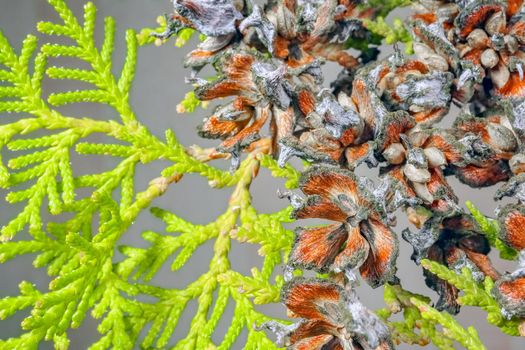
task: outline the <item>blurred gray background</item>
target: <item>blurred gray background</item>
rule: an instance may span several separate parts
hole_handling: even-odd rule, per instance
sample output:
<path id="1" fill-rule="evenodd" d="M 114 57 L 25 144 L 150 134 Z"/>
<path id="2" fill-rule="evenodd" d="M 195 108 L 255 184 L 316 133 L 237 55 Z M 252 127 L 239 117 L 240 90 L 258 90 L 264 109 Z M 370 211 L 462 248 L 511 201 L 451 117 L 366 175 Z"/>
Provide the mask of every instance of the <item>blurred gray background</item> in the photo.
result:
<path id="1" fill-rule="evenodd" d="M 176 114 L 175 106 L 191 88 L 183 83 L 188 73 L 181 65 L 182 58 L 197 43 L 193 42 L 183 48 L 176 48 L 171 43 L 160 47 L 150 46 L 139 49 L 137 72 L 131 100 L 137 116 L 156 135 L 163 138 L 164 130 L 171 128 L 184 145 L 198 144 L 204 147 L 214 146 L 217 142 L 201 139 L 197 136 L 195 128 L 210 111 L 199 109 L 191 115 Z M 178 184 L 172 185 L 164 195 L 154 201 L 153 205 L 173 211 L 183 218 L 201 224 L 212 221 L 225 210 L 231 189 L 219 190 L 210 190 L 203 177 L 188 175 Z M 156 27 L 155 17 L 171 10 L 170 0 L 100 0 L 94 2 L 98 9 L 97 34 L 101 38 L 102 16 L 114 16 L 117 24 L 116 50 L 114 54 L 115 72 L 120 69 L 125 50 L 124 31 L 128 28 Z M 0 0 L 0 28 L 17 49 L 27 33 L 36 33 L 35 24 L 40 20 L 60 20 L 45 0 Z M 23 280 L 29 280 L 44 290 L 50 281 L 44 269 L 35 270 L 31 265 L 34 255 L 17 258 L 0 266 L 0 297 L 18 294 L 18 284 Z M 183 287 L 207 270 L 212 253 L 213 241 L 200 247 L 182 270 L 171 273 L 168 262 L 152 281 L 156 285 L 174 288 Z M 473 308 L 464 307 L 458 318 L 462 324 L 475 326 L 488 349 L 495 350 L 505 349 L 512 350 L 525 349 L 525 338 L 512 338 L 504 335 L 497 328 L 487 324 L 484 312 Z M 272 178 L 263 170 L 252 187 L 255 207 L 262 212 L 273 212 L 287 205 L 285 201 L 277 199 L 276 188 L 284 188 L 283 182 Z M 411 248 L 401 239 L 401 251 L 398 261 L 398 275 L 407 289 L 428 295 L 436 301 L 436 294 L 425 286 L 421 270 L 410 260 Z M 123 237 L 121 244 L 144 247 L 148 246 L 139 235 L 143 230 L 153 230 L 160 233 L 164 232 L 164 224 L 145 210 L 138 218 L 134 226 Z M 260 266 L 261 260 L 257 253 L 258 246 L 234 243 L 230 255 L 233 269 L 248 275 L 252 266 Z M 485 213 L 492 213 L 496 205 L 491 199 L 496 188 L 480 190 L 470 189 L 449 178 L 462 201 L 471 200 Z M 85 349 L 101 336 L 96 331 L 97 322 L 89 316 L 79 329 L 70 331 L 71 349 Z M 85 157 L 72 159 L 77 173 L 95 173 L 111 169 L 116 165 L 115 160 L 108 157 Z M 64 113 L 74 116 L 86 115 L 95 118 L 116 117 L 112 110 L 93 104 L 84 104 L 60 108 Z M 166 164 L 158 162 L 137 169 L 136 189 L 140 191 L 144 189 Z M 28 312 L 20 312 L 10 319 L 0 322 L 0 339 L 16 336 L 21 332 L 19 324 Z M 361 285 L 360 292 L 363 302 L 374 309 L 383 307 L 382 288 L 373 290 L 366 285 Z M 194 300 L 184 313 L 170 344 L 185 336 L 196 305 Z M 0 225 L 3 225 L 21 209 L 21 205 L 7 205 L 4 200 L 5 192 L 0 190 Z M 232 317 L 233 309 L 230 304 L 213 339 L 219 343 Z M 51 81 L 47 78 L 45 85 L 47 91 L 76 88 L 75 83 Z M 326 77 L 325 86 L 335 77 L 340 69 L 334 64 L 326 64 L 325 69 Z M 280 304 L 264 307 L 265 312 L 284 318 L 284 309 Z M 81 16 L 84 0 L 68 0 L 77 15 Z M 511 270 L 514 264 L 498 261 L 496 254 L 491 254 L 501 271 Z M 406 219 L 399 215 L 396 231 L 400 233 L 407 225 Z M 234 349 L 242 349 L 246 336 L 243 332 Z M 360 174 L 375 176 L 377 171 L 359 168 Z M 43 343 L 41 349 L 52 349 L 51 343 Z M 402 344 L 398 349 L 418 349 Z M 450 125 L 452 118 L 447 118 L 442 125 Z M 96 136 L 94 140 L 103 141 L 103 137 Z M 227 162 L 222 162 L 221 167 L 227 168 Z M 5 154 L 6 162 L 11 155 Z M 394 15 L 403 15 L 403 10 Z M 1 117 L 12 119 L 12 115 Z M 115 260 L 123 258 L 117 254 Z"/>

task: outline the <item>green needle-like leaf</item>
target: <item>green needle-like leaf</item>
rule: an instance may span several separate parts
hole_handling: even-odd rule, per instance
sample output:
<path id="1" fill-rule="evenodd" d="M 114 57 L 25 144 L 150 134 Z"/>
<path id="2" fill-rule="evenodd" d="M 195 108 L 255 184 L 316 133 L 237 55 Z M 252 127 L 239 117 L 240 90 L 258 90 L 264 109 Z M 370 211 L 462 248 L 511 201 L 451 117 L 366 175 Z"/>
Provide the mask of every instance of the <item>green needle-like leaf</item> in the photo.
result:
<path id="1" fill-rule="evenodd" d="M 281 277 L 272 278 L 275 268 L 283 262 L 291 247 L 293 234 L 281 225 L 289 220 L 289 208 L 272 214 L 258 214 L 250 203 L 249 187 L 261 162 L 259 154 L 251 154 L 234 174 L 215 168 L 190 155 L 169 129 L 164 140 L 157 138 L 136 118 L 129 101 L 138 55 L 137 48 L 148 40 L 128 29 L 125 36 L 127 50 L 121 72 L 112 74 L 116 22 L 109 17 L 104 20 L 104 38 L 100 47 L 94 39 L 96 24 L 96 7 L 91 3 L 85 4 L 82 21 L 75 16 L 63 0 L 48 0 L 60 17 L 58 23 L 40 22 L 37 27 L 43 38 L 40 46 L 36 36 L 28 35 L 18 53 L 0 31 L 0 113 L 11 113 L 17 116 L 0 122 L 0 145 L 9 157 L 7 164 L 0 158 L 0 185 L 7 190 L 7 202 L 23 205 L 17 215 L 5 222 L 0 234 L 0 262 L 5 263 L 23 254 L 35 254 L 33 265 L 37 268 L 45 267 L 51 278 L 50 287 L 38 289 L 29 282 L 20 283 L 20 294 L 0 299 L 0 318 L 4 319 L 30 308 L 30 315 L 23 320 L 21 334 L 0 341 L 0 349 L 37 349 L 43 341 L 53 342 L 56 349 L 70 348 L 68 334 L 70 329 L 80 327 L 89 311 L 99 322 L 98 330 L 102 337 L 94 340 L 90 349 L 131 349 L 140 342 L 144 348 L 166 348 L 188 301 L 197 300 L 199 305 L 188 333 L 175 347 L 187 349 L 228 348 L 244 328 L 248 331 L 247 349 L 276 348 L 264 333 L 252 327 L 270 319 L 255 309 L 254 304 L 276 303 L 283 281 Z M 166 223 L 168 233 L 143 232 L 143 236 L 151 245 L 146 249 L 128 246 L 119 247 L 126 259 L 116 264 L 114 254 L 121 238 L 140 213 L 188 172 L 204 176 L 212 187 L 233 187 L 230 206 L 217 220 L 206 225 L 195 225 L 171 213 L 156 208 L 151 211 Z M 184 266 L 197 248 L 209 240 L 216 241 L 209 271 L 182 289 L 164 289 L 149 283 L 163 265 L 168 260 L 174 272 Z M 232 240 L 259 245 L 264 263 L 245 276 L 231 269 L 228 255 Z M 114 121 L 92 117 L 73 117 L 62 114 L 55 106 L 84 102 L 100 103 L 112 107 L 119 116 Z M 71 163 L 71 158 L 87 156 L 116 158 L 116 166 L 106 171 L 80 174 Z M 139 163 L 148 164 L 159 160 L 168 161 L 169 165 L 143 189 L 136 188 L 135 169 Z M 220 344 L 213 345 L 212 336 L 229 303 L 235 304 L 235 315 L 228 332 Z M 43 92 L 42 81 L 45 76 L 56 81 L 71 80 L 87 84 L 85 90 Z M 48 62 L 59 56 L 71 57 L 81 62 L 83 68 L 50 66 Z M 94 134 L 105 135 L 110 141 L 96 144 L 87 138 Z M 187 41 L 192 31 L 179 32 L 179 40 Z M 67 39 L 58 44 L 52 42 L 50 37 L 61 36 Z M 297 176 L 290 167 L 282 176 Z M 148 302 L 139 301 L 138 296 L 147 297 Z M 27 229 L 31 236 L 18 235 Z"/>

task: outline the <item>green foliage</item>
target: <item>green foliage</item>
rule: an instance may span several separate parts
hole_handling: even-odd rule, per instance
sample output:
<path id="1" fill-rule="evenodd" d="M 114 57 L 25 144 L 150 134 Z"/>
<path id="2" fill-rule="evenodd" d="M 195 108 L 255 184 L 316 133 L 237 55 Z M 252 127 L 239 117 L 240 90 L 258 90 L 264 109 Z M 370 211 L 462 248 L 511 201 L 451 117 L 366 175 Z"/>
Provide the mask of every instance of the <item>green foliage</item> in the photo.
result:
<path id="1" fill-rule="evenodd" d="M 465 329 L 456 321 L 454 317 L 445 311 L 441 312 L 438 311 L 427 304 L 416 298 L 412 298 L 411 301 L 419 310 L 423 319 L 432 321 L 441 325 L 444 329 L 444 333 L 448 337 L 455 340 L 469 350 L 486 350 L 486 347 L 483 345 L 475 328 L 471 326 Z"/>
<path id="2" fill-rule="evenodd" d="M 518 256 L 518 252 L 512 248 L 506 245 L 499 237 L 499 226 L 497 221 L 486 217 L 479 210 L 472 202 L 468 201 L 466 203 L 467 207 L 485 235 L 491 246 L 498 250 L 500 254 L 500 258 L 508 260 L 516 260 Z"/>
<path id="3" fill-rule="evenodd" d="M 31 34 L 26 38 L 18 54 L 0 32 L 0 112 L 16 114 L 16 118 L 5 119 L 0 125 L 0 146 L 10 158 L 7 164 L 0 162 L 0 185 L 9 191 L 7 201 L 20 206 L 20 212 L 3 226 L 0 232 L 0 261 L 5 262 L 25 254 L 35 254 L 34 267 L 46 269 L 52 280 L 47 290 L 39 290 L 29 282 L 21 282 L 19 295 L 0 299 L 0 318 L 5 319 L 25 309 L 32 310 L 22 323 L 23 332 L 19 336 L 0 341 L 0 349 L 37 349 L 42 341 L 52 341 L 56 349 L 69 348 L 68 330 L 81 326 L 88 313 L 100 321 L 98 329 L 102 337 L 94 340 L 90 349 L 130 349 L 140 342 L 144 348 L 166 348 L 180 316 L 189 301 L 196 298 L 199 305 L 188 333 L 175 349 L 214 348 L 211 336 L 228 303 L 235 303 L 234 317 L 228 332 L 217 347 L 226 350 L 245 327 L 248 331 L 247 349 L 276 348 L 263 332 L 256 331 L 252 326 L 270 319 L 254 308 L 254 304 L 276 302 L 283 282 L 281 277 L 270 280 L 274 269 L 288 254 L 294 235 L 281 225 L 289 220 L 290 208 L 271 214 L 258 214 L 250 203 L 249 187 L 261 163 L 257 154 L 250 154 L 234 174 L 217 169 L 188 154 L 169 129 L 164 140 L 155 137 L 136 117 L 129 103 L 138 46 L 145 41 L 132 30 L 126 32 L 127 54 L 120 74 L 112 74 L 115 23 L 111 17 L 105 18 L 103 45 L 99 49 L 93 37 L 96 21 L 96 9 L 92 3 L 85 4 L 83 22 L 79 21 L 62 0 L 49 0 L 63 23 L 40 22 L 37 30 L 46 37 L 59 36 L 68 39 L 58 44 L 48 42 L 39 46 L 37 38 Z M 190 173 L 199 174 L 207 179 L 212 187 L 234 187 L 228 208 L 216 221 L 205 225 L 195 225 L 163 210 L 153 209 L 153 213 L 166 223 L 169 234 L 147 231 L 142 235 L 151 245 L 146 249 L 124 246 L 119 248 L 125 255 L 125 259 L 116 264 L 114 254 L 121 238 L 142 211 L 174 184 Z M 169 259 L 173 270 L 181 268 L 199 246 L 210 240 L 215 242 L 209 270 L 183 289 L 162 288 L 148 282 Z M 244 276 L 232 270 L 227 256 L 233 239 L 242 242 L 258 244 L 264 260 L 262 267 L 252 269 L 252 276 Z M 117 118 L 108 120 L 63 115 L 55 106 L 85 102 L 98 103 L 112 107 Z M 111 157 L 119 162 L 113 169 L 99 173 L 78 174 L 71 159 L 93 155 Z M 136 166 L 162 160 L 171 163 L 142 190 L 136 188 L 134 176 Z M 43 93 L 42 82 L 45 76 L 51 79 L 80 81 L 88 87 L 82 90 Z M 58 56 L 66 56 L 82 61 L 82 69 L 50 65 Z M 112 141 L 97 144 L 88 139 L 92 135 L 104 135 Z M 296 182 L 296 173 L 284 172 L 292 183 Z M 145 338 L 140 338 L 144 328 L 149 329 Z"/>
<path id="4" fill-rule="evenodd" d="M 472 327 L 464 328 L 456 321 L 454 317 L 446 312 L 440 312 L 429 305 L 430 299 L 424 296 L 412 293 L 403 289 L 398 285 L 385 285 L 384 298 L 387 307 L 376 312 L 387 322 L 392 331 L 393 339 L 398 343 L 416 344 L 424 346 L 432 342 L 438 349 L 449 350 L 455 349 L 454 341 L 459 343 L 467 349 L 477 350 L 486 349 L 480 340 L 476 330 Z M 519 336 L 519 326 L 524 321 L 517 318 L 508 319 L 504 317 L 497 302 L 490 294 L 495 283 L 487 276 L 483 283 L 479 283 L 474 279 L 471 271 L 465 267 L 460 275 L 435 261 L 423 260 L 422 266 L 437 276 L 458 288 L 463 294 L 457 299 L 460 305 L 478 307 L 487 312 L 487 321 L 505 333 L 514 336 Z M 399 321 L 390 320 L 393 314 L 403 311 L 403 319 Z"/>
<path id="5" fill-rule="evenodd" d="M 151 27 L 143 28 L 137 35 L 137 43 L 141 46 L 152 44 L 162 44 L 162 40 L 157 38 L 155 35 L 160 35 L 166 31 L 168 22 L 166 16 L 157 16 L 157 22 L 159 26 L 155 28 L 149 28 Z"/>
<path id="6" fill-rule="evenodd" d="M 459 297 L 458 301 L 461 305 L 479 307 L 487 312 L 487 321 L 491 324 L 499 328 L 505 333 L 514 336 L 519 336 L 519 330 L 520 320 L 516 318 L 509 319 L 505 318 L 501 311 L 500 307 L 497 302 L 490 293 L 495 283 L 487 276 L 482 284 L 475 281 L 470 270 L 466 268 L 463 269 L 461 275 L 457 274 L 453 271 L 442 265 L 436 262 L 428 260 L 422 260 L 423 267 L 454 286 L 464 293 Z"/>
<path id="7" fill-rule="evenodd" d="M 444 350 L 454 350 L 454 345 L 453 338 L 449 337 L 446 332 L 438 330 L 441 324 L 435 317 L 427 317 L 438 311 L 429 306 L 430 298 L 404 290 L 400 285 L 392 285 L 386 284 L 384 292 L 384 298 L 387 308 L 377 311 L 378 315 L 388 322 L 394 341 L 398 343 L 404 343 L 425 346 L 432 343 L 438 348 Z M 400 321 L 387 321 L 392 315 L 403 311 L 403 319 Z"/>
<path id="8" fill-rule="evenodd" d="M 391 24 L 387 23 L 385 19 L 389 16 L 390 13 L 396 9 L 408 6 L 412 3 L 412 0 L 370 0 L 360 6 L 365 10 L 369 10 L 374 12 L 375 16 L 374 20 L 363 18 L 363 25 L 367 28 L 371 35 L 369 40 L 356 39 L 352 38 L 347 42 L 347 46 L 366 52 L 370 44 L 380 45 L 383 39 L 386 44 L 393 44 L 400 42 L 405 44 L 405 51 L 408 55 L 413 53 L 412 44 L 412 38 L 409 31 L 401 19 L 395 18 Z"/>
<path id="9" fill-rule="evenodd" d="M 243 165 L 226 212 L 215 221 L 206 225 L 194 225 L 169 212 L 156 208 L 151 211 L 167 224 L 166 231 L 177 233 L 176 235 L 164 235 L 149 231 L 143 232 L 143 238 L 152 244 L 146 249 L 124 246 L 119 249 L 128 257 L 116 266 L 117 274 L 127 280 L 130 276 L 135 280 L 141 278 L 146 282 L 151 280 L 168 259 L 175 257 L 171 263 L 172 272 L 180 269 L 188 260 L 196 249 L 209 240 L 215 240 L 214 252 L 209 271 L 202 275 L 184 289 L 167 291 L 145 285 L 138 288 L 144 293 L 154 295 L 162 302 L 151 310 L 152 326 L 141 345 L 145 348 L 155 347 L 165 348 L 186 305 L 193 299 L 198 299 L 198 311 L 194 314 L 189 333 L 174 349 L 201 349 L 216 348 L 210 338 L 228 303 L 234 301 L 235 307 L 233 319 L 224 339 L 217 348 L 228 349 L 235 341 L 243 327 L 248 328 L 248 340 L 244 347 L 249 349 L 266 348 L 276 348 L 263 333 L 257 332 L 252 326 L 272 319 L 255 310 L 253 304 L 264 304 L 278 302 L 281 288 L 284 282 L 282 276 L 277 276 L 274 283 L 269 282 L 275 268 L 289 252 L 294 234 L 282 227 L 282 222 L 289 221 L 290 208 L 270 215 L 257 213 L 250 203 L 249 187 L 259 162 L 252 156 Z M 245 276 L 231 269 L 228 254 L 232 239 L 261 245 L 259 252 L 264 258 L 262 269 L 252 268 L 252 276 Z M 216 290 L 218 294 L 215 304 L 212 309 L 213 295 Z M 211 310 L 211 317 L 207 317 Z"/>
<path id="10" fill-rule="evenodd" d="M 261 165 L 267 168 L 271 171 L 273 177 L 288 178 L 285 184 L 286 188 L 290 189 L 298 187 L 298 184 L 301 173 L 294 169 L 291 165 L 287 164 L 283 167 L 279 166 L 274 158 L 270 156 L 261 154 L 259 158 L 261 162 Z"/>
<path id="11" fill-rule="evenodd" d="M 141 46 L 152 44 L 160 45 L 166 42 L 168 38 L 163 39 L 158 36 L 161 36 L 169 30 L 169 21 L 166 15 L 157 17 L 157 22 L 159 26 L 155 28 L 143 28 L 137 35 L 137 43 Z M 175 40 L 174 45 L 180 48 L 187 44 L 192 37 L 196 32 L 193 28 L 184 28 L 177 31 Z M 202 41 L 205 38 L 201 35 L 199 37 Z"/>
<path id="12" fill-rule="evenodd" d="M 364 19 L 363 22 L 366 28 L 372 33 L 378 36 L 383 38 L 387 44 L 394 44 L 400 42 L 405 44 L 405 52 L 409 54 L 413 53 L 412 44 L 412 38 L 409 32 L 401 19 L 394 19 L 392 24 L 387 23 L 383 17 L 379 16 L 374 20 Z"/>
<path id="13" fill-rule="evenodd" d="M 194 92 L 195 91 L 191 91 L 187 93 L 186 93 L 184 98 L 177 106 L 177 112 L 180 113 L 191 113 L 195 111 L 197 107 L 201 106 L 205 107 L 206 106 L 203 101 L 199 100 L 196 96 Z"/>

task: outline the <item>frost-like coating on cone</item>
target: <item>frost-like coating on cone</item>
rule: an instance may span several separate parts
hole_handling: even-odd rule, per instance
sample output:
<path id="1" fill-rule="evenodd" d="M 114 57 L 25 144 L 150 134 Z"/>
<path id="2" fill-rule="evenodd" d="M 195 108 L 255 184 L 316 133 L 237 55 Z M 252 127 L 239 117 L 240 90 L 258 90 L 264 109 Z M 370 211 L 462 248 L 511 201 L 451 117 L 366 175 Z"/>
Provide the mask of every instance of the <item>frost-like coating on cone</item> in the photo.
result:
<path id="1" fill-rule="evenodd" d="M 415 3 L 409 20 L 415 58 L 404 57 L 398 49 L 389 57 L 369 63 L 370 56 L 353 57 L 345 49 L 345 42 L 373 38 L 365 25 L 382 12 L 352 0 L 309 1 L 281 0 L 271 1 L 263 7 L 244 2 L 216 1 L 222 14 L 215 33 L 207 26 L 214 21 L 207 17 L 206 5 L 213 1 L 194 1 L 202 16 L 176 5 L 182 24 L 194 28 L 202 27 L 217 45 L 205 42 L 188 56 L 187 62 L 197 73 L 206 63 L 214 63 L 220 76 L 215 81 L 198 84 L 196 92 L 201 100 L 229 97 L 199 128 L 203 137 L 223 139 L 217 150 L 232 154 L 235 166 L 242 152 L 265 147 L 283 167 L 290 158 L 297 157 L 312 163 L 299 180 L 299 188 L 307 198 L 293 194 L 293 219 L 326 219 L 332 223 L 319 227 L 299 227 L 289 258 L 288 267 L 327 273 L 334 279 L 341 273 L 356 270 L 373 287 L 395 281 L 398 236 L 394 231 L 396 210 L 401 209 L 419 231 L 404 229 L 402 237 L 414 247 L 413 260 L 432 259 L 459 273 L 465 267 L 480 281 L 487 276 L 497 281 L 501 277 L 489 260 L 489 240 L 460 206 L 461 202 L 447 178 L 452 175 L 468 186 L 478 188 L 500 185 L 495 197 L 515 196 L 520 203 L 505 206 L 498 214 L 501 241 L 518 250 L 525 249 L 525 236 L 521 232 L 525 193 L 525 28 L 523 1 L 472 0 L 468 1 L 427 0 Z M 294 348 L 338 348 L 336 337 L 325 335 L 327 319 L 306 322 L 295 329 Z M 459 311 L 458 288 L 425 271 L 427 284 L 441 295 L 436 307 L 455 313 Z M 343 70 L 328 90 L 324 88 L 321 67 L 327 60 L 338 63 Z M 358 177 L 355 173 L 363 164 L 380 169 L 378 181 Z M 295 314 L 312 308 L 306 302 L 291 304 L 287 302 L 291 292 L 282 298 Z M 325 330 L 305 343 L 303 339 L 312 329 Z M 450 113 L 452 104 L 462 107 L 457 116 Z M 325 282 L 317 281 L 317 287 L 325 286 Z M 292 281 L 286 290 L 294 290 Z"/>

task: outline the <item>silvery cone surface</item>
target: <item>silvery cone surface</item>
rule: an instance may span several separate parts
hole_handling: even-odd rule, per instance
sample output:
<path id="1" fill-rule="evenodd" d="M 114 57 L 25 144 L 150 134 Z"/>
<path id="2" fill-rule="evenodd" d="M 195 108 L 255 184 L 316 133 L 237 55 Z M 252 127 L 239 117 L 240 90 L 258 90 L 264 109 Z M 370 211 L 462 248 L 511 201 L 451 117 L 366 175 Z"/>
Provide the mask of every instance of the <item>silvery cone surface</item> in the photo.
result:
<path id="1" fill-rule="evenodd" d="M 459 2 L 427 1 L 416 4 L 410 19 L 416 57 L 406 57 L 399 51 L 383 59 L 349 55 L 345 45 L 349 40 L 368 38 L 363 19 L 375 19 L 382 7 L 363 10 L 359 3 L 334 1 L 272 2 L 263 7 L 249 2 L 196 1 L 174 1 L 173 28 L 190 26 L 207 35 L 207 39 L 186 57 L 185 65 L 192 68 L 197 98 L 207 101 L 230 96 L 232 101 L 222 105 L 200 127 L 202 136 L 222 139 L 216 151 L 231 154 L 233 170 L 238 166 L 241 152 L 269 148 L 282 166 L 294 156 L 313 163 L 302 175 L 299 185 L 305 197 L 288 192 L 296 219 L 325 219 L 334 223 L 320 228 L 299 228 L 290 257 L 289 269 L 298 268 L 331 274 L 332 283 L 321 279 L 298 280 L 291 275 L 283 291 L 283 301 L 291 313 L 302 320 L 278 337 L 290 348 L 393 348 L 380 320 L 367 320 L 375 327 L 355 328 L 361 322 L 349 312 L 359 301 L 346 297 L 353 294 L 352 276 L 357 272 L 373 289 L 387 283 L 398 284 L 396 260 L 399 254 L 399 241 L 392 228 L 396 223 L 396 212 L 401 209 L 420 232 L 403 231 L 403 238 L 414 247 L 412 258 L 417 264 L 424 258 L 438 262 L 453 270 L 470 269 L 478 281 L 488 276 L 497 281 L 494 292 L 506 315 L 521 316 L 525 298 L 521 290 L 525 281 L 520 273 L 502 277 L 488 256 L 491 247 L 477 224 L 464 210 L 448 178 L 453 176 L 462 183 L 474 188 L 483 188 L 506 182 L 495 198 L 516 197 L 520 203 L 507 205 L 497 211 L 502 241 L 518 251 L 525 248 L 525 237 L 520 228 L 525 219 L 521 205 L 523 174 L 523 116 L 521 112 L 525 93 L 523 49 L 525 29 L 519 0 L 506 3 L 478 1 Z M 455 314 L 459 312 L 459 289 L 432 273 L 425 272 L 425 283 L 440 295 L 435 307 Z M 329 91 L 319 85 L 324 80 L 321 67 L 325 62 L 336 62 L 343 69 Z M 221 77 L 211 83 L 198 78 L 199 71 L 211 62 Z M 380 168 L 377 182 L 355 174 L 361 164 Z M 340 300 L 341 316 L 326 309 L 333 300 Z M 452 104 L 461 106 L 461 113 L 449 114 Z M 263 136 L 262 127 L 270 124 L 270 134 Z M 453 125 L 446 127 L 439 125 L 446 117 Z"/>

